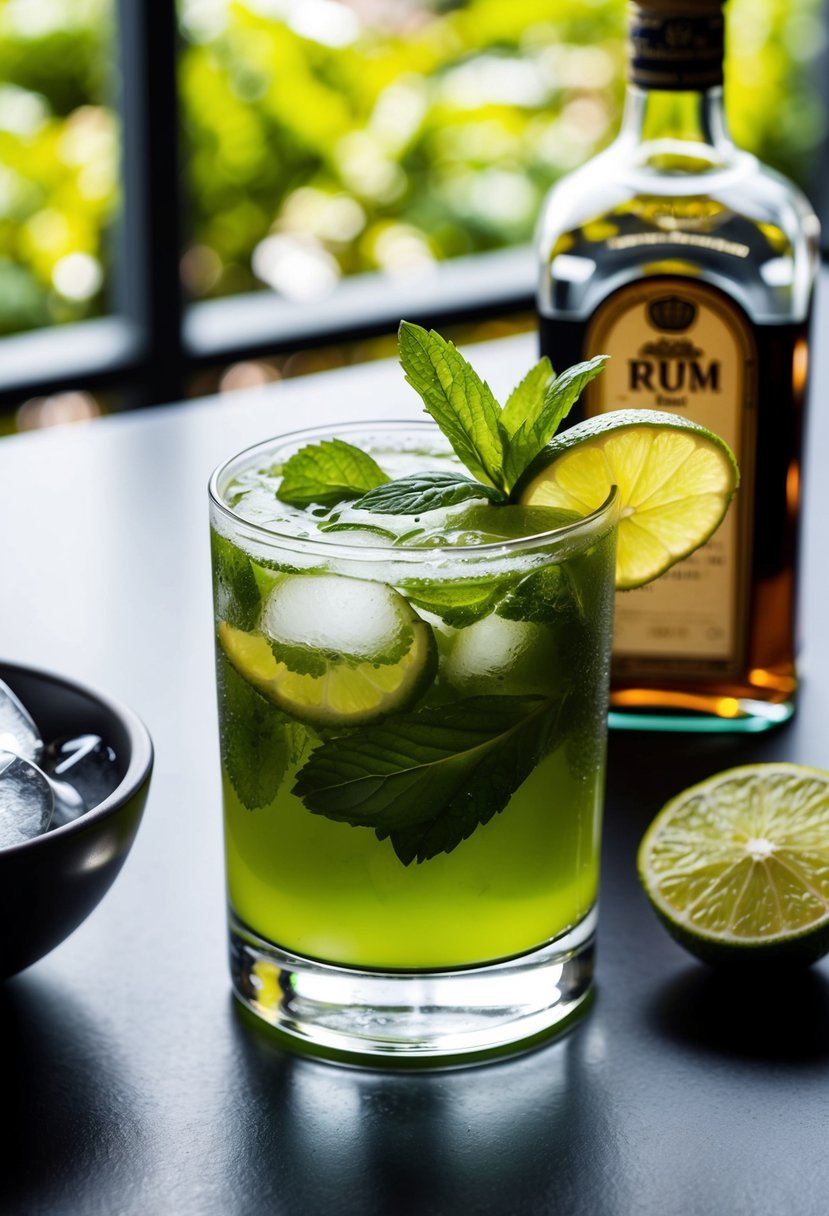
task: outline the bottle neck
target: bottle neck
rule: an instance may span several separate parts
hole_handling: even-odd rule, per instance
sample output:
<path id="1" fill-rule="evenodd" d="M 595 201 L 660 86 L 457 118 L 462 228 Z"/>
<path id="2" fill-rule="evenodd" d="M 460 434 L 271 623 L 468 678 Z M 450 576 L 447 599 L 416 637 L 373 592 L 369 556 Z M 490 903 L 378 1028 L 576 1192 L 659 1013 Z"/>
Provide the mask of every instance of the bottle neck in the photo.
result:
<path id="1" fill-rule="evenodd" d="M 630 7 L 628 88 L 621 137 L 626 145 L 645 150 L 643 159 L 653 158 L 654 167 L 659 167 L 659 158 L 668 158 L 661 166 L 683 171 L 682 158 L 688 159 L 691 171 L 699 171 L 700 161 L 718 165 L 728 158 L 731 147 L 724 116 L 722 95 L 724 42 L 724 23 L 721 0 L 684 0 L 633 0 Z M 635 158 L 642 164 L 643 154 L 639 150 Z"/>
<path id="2" fill-rule="evenodd" d="M 655 149 L 671 147 L 697 161 L 701 157 L 720 164 L 729 158 L 733 150 L 724 112 L 722 87 L 718 86 L 696 91 L 683 91 L 642 88 L 631 82 L 627 89 L 620 137 L 628 144 Z"/>

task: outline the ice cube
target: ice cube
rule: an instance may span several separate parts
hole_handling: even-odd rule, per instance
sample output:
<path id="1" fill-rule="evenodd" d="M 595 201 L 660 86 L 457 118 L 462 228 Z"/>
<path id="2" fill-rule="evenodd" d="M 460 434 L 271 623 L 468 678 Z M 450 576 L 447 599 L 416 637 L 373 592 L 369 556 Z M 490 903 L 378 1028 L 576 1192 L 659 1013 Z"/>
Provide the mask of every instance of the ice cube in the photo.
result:
<path id="1" fill-rule="evenodd" d="M 521 621 L 514 621 L 491 615 L 457 632 L 452 641 L 443 666 L 443 676 L 453 687 L 467 695 L 548 695 L 561 681 L 561 660 L 553 633 L 547 626 Z"/>
<path id="2" fill-rule="evenodd" d="M 85 734 L 79 736 L 59 738 L 50 742 L 45 751 L 43 767 L 55 787 L 56 801 L 55 826 L 69 821 L 100 803 L 114 791 L 120 780 L 114 750 L 97 734 Z"/>
<path id="3" fill-rule="evenodd" d="M 54 800 L 50 783 L 46 777 L 33 763 L 10 751 L 1 751 L 0 756 L 0 848 L 23 843 L 46 831 L 50 824 L 54 806 Z"/>
<path id="4" fill-rule="evenodd" d="M 40 761 L 43 750 L 43 744 L 36 726 L 27 710 L 6 683 L 0 680 L 0 750 L 16 754 L 36 764 Z"/>
<path id="5" fill-rule="evenodd" d="M 75 787 L 68 782 L 49 777 L 55 802 L 55 806 L 50 827 L 53 828 L 65 825 L 77 818 L 91 808 Z"/>
<path id="6" fill-rule="evenodd" d="M 334 575 L 313 576 L 285 576 L 274 588 L 263 611 L 262 628 L 271 639 L 286 646 L 302 646 L 346 655 L 373 658 L 394 651 L 412 620 L 405 601 L 391 589 L 380 584 Z"/>

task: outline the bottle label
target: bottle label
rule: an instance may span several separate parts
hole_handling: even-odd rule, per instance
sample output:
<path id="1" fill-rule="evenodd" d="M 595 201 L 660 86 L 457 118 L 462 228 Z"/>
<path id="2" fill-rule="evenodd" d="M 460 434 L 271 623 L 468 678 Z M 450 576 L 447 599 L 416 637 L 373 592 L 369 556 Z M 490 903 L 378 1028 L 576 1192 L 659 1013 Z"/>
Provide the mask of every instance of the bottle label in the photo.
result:
<path id="1" fill-rule="evenodd" d="M 698 15 L 667 15 L 651 12 L 634 4 L 630 25 L 629 74 L 631 83 L 641 88 L 671 91 L 695 91 L 723 85 L 724 19 L 721 11 Z"/>
<path id="2" fill-rule="evenodd" d="M 741 672 L 747 644 L 745 627 L 751 570 L 751 535 L 756 426 L 756 346 L 749 322 L 739 307 L 720 291 L 688 279 L 656 276 L 619 289 L 599 306 L 587 327 L 586 358 L 601 352 L 611 356 L 602 375 L 592 382 L 584 394 L 587 415 L 625 408 L 666 410 L 698 422 L 722 437 L 733 449 L 741 472 L 741 485 L 720 528 L 707 544 L 650 585 L 617 595 L 614 634 L 614 672 L 624 678 L 720 678 Z"/>

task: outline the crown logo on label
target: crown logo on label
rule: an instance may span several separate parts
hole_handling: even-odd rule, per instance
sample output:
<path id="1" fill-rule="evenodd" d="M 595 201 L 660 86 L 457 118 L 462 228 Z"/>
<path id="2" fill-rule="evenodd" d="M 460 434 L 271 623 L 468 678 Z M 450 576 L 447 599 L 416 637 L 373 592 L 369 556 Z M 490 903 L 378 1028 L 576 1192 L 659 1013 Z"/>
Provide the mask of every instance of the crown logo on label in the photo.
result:
<path id="1" fill-rule="evenodd" d="M 648 319 L 654 328 L 674 332 L 678 332 L 688 329 L 693 323 L 697 315 L 697 306 L 691 302 L 675 296 L 666 296 L 651 301 L 647 308 Z"/>

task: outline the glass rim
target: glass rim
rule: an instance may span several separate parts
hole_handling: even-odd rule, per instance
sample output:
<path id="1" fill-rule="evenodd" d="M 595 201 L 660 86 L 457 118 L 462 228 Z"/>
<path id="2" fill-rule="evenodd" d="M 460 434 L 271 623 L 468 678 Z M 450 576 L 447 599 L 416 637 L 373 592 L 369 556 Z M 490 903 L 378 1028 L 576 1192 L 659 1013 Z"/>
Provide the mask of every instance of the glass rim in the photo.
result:
<path id="1" fill-rule="evenodd" d="M 244 463 L 257 452 L 294 444 L 301 440 L 311 443 L 315 440 L 339 438 L 343 435 L 367 430 L 418 431 L 445 438 L 435 422 L 421 419 L 386 419 L 380 418 L 319 425 L 277 434 L 243 448 L 214 468 L 207 483 L 210 502 L 237 530 L 241 528 L 248 536 L 310 554 L 334 556 L 361 561 L 389 560 L 422 561 L 432 556 L 490 555 L 524 551 L 560 541 L 579 539 L 581 532 L 590 536 L 618 510 L 619 489 L 614 483 L 602 504 L 582 518 L 539 533 L 479 544 L 438 546 L 350 544 L 323 536 L 301 537 L 292 532 L 245 519 L 224 501 L 218 488 L 224 472 L 238 462 Z"/>

